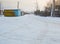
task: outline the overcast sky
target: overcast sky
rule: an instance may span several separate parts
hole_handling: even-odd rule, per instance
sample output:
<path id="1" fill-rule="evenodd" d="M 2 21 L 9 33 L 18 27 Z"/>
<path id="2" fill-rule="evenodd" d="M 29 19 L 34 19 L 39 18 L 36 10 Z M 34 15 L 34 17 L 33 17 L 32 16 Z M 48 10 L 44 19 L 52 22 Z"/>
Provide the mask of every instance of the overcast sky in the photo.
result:
<path id="1" fill-rule="evenodd" d="M 9 7 L 11 6 L 14 7 L 17 6 L 13 4 L 18 1 L 20 2 L 19 7 L 20 8 L 25 11 L 35 11 L 36 9 L 36 0 L 3 0 L 1 1 L 7 1 L 6 5 L 5 2 L 4 2 L 5 6 Z M 38 4 L 40 10 L 44 10 L 44 6 L 45 7 L 47 2 L 52 1 L 50 0 L 37 0 Z M 12 1 L 14 2 L 9 4 L 11 5 L 7 4 L 10 2 Z M 8 5 L 9 6 L 7 6 L 7 5 Z"/>
<path id="2" fill-rule="evenodd" d="M 36 0 L 21 0 L 22 4 L 21 2 L 22 7 L 23 8 L 21 9 L 26 8 L 25 10 L 32 10 L 30 11 L 36 10 Z M 49 3 L 49 0 L 37 0 L 38 4 L 40 10 L 44 10 L 46 8 L 44 8 L 47 4 L 48 1 Z"/>

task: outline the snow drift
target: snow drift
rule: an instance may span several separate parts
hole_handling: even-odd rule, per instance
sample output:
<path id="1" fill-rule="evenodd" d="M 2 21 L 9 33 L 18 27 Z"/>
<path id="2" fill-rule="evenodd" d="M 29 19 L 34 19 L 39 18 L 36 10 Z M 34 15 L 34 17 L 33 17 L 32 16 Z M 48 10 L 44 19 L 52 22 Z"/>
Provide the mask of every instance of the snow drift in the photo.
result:
<path id="1" fill-rule="evenodd" d="M 58 19 L 60 18 L 56 18 L 48 17 L 50 18 L 46 17 L 41 17 L 33 15 L 24 15 L 26 16 L 16 17 L 0 17 L 0 44 L 60 44 L 60 21 Z"/>

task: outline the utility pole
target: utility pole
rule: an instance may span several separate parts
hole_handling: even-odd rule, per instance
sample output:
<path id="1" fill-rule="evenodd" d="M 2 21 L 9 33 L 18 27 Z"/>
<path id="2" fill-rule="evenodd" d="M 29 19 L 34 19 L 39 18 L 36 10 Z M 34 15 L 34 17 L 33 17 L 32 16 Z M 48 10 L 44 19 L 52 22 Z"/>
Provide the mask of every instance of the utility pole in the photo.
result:
<path id="1" fill-rule="evenodd" d="M 19 9 L 19 0 L 17 3 L 17 9 Z"/>
<path id="2" fill-rule="evenodd" d="M 52 5 L 51 12 L 51 16 L 55 16 L 55 0 L 52 0 Z"/>
<path id="3" fill-rule="evenodd" d="M 38 4 L 37 0 L 36 1 L 36 10 L 40 10 L 38 8 Z"/>

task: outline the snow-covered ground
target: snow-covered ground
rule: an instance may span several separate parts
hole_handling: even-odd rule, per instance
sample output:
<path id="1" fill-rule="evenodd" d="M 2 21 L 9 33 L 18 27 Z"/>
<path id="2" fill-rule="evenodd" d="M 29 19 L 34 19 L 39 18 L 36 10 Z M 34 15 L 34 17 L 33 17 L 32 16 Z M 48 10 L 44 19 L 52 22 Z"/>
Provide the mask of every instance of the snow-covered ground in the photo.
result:
<path id="1" fill-rule="evenodd" d="M 14 17 L 0 17 L 0 44 L 60 44 L 60 18 L 57 18 L 53 17 L 55 18 L 49 17 L 43 17 L 32 15 L 24 15 L 26 16 Z"/>

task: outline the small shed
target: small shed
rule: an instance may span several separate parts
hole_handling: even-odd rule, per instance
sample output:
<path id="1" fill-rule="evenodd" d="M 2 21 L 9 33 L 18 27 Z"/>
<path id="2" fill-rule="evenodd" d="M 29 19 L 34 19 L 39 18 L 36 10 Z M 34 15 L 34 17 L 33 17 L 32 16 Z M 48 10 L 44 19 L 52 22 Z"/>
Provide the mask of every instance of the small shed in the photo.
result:
<path id="1" fill-rule="evenodd" d="M 21 10 L 19 9 L 5 9 L 4 12 L 4 16 L 21 16 Z"/>
<path id="2" fill-rule="evenodd" d="M 8 8 L 8 5 L 6 9 L 4 9 L 4 13 L 3 11 L 4 16 L 9 16 L 7 17 L 14 16 L 21 16 L 21 9 L 19 7 L 19 1 L 15 3 L 17 5 L 16 8 L 11 9 L 13 8 Z M 12 1 L 12 3 L 13 3 L 13 2 Z M 10 6 L 9 5 L 9 7 L 10 7 Z M 12 7 L 12 6 L 11 5 L 11 7 Z"/>

